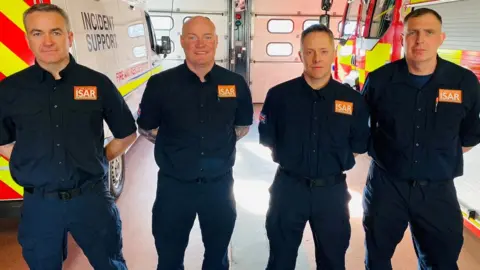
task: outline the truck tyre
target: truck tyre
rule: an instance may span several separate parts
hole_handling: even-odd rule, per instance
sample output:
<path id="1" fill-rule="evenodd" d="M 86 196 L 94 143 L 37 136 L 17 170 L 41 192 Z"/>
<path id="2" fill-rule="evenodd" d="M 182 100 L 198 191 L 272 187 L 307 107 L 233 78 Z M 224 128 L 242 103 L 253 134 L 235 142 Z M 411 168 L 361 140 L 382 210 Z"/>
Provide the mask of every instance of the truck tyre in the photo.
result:
<path id="1" fill-rule="evenodd" d="M 109 162 L 108 178 L 110 191 L 111 195 L 116 199 L 119 197 L 123 190 L 125 178 L 125 155 L 123 155 Z"/>

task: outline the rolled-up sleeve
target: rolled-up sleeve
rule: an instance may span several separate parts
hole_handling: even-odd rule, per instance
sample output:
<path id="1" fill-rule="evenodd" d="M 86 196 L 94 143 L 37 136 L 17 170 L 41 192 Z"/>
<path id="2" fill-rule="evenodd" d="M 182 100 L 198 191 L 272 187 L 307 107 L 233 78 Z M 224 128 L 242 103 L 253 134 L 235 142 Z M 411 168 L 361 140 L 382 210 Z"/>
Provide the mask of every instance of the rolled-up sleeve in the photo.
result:
<path id="1" fill-rule="evenodd" d="M 480 142 L 480 86 L 479 82 L 477 78 L 472 72 L 468 72 L 463 81 L 462 80 L 461 90 L 468 95 L 470 102 L 469 110 L 467 112 L 466 116 L 461 123 L 460 136 L 463 147 L 472 147 L 476 145 Z"/>
<path id="2" fill-rule="evenodd" d="M 103 97 L 103 108 L 104 118 L 106 122 L 114 137 L 120 139 L 124 138 L 136 132 L 136 127 L 134 118 L 123 97 L 117 89 L 115 85 L 107 78 L 107 82 L 102 91 Z"/>
<path id="3" fill-rule="evenodd" d="M 368 123 L 369 119 L 369 112 L 368 108 L 364 99 L 359 98 L 357 102 L 355 103 L 354 112 L 355 117 L 354 122 L 352 126 L 351 132 L 350 141 L 351 148 L 354 153 L 362 154 L 366 152 L 368 147 L 369 140 L 370 130 Z"/>
<path id="4" fill-rule="evenodd" d="M 150 130 L 155 129 L 159 127 L 161 122 L 161 116 L 159 102 L 159 90 L 162 85 L 160 81 L 160 73 L 150 78 L 147 83 L 140 105 L 138 115 L 137 123 L 139 127 L 144 130 Z"/>
<path id="5" fill-rule="evenodd" d="M 246 82 L 243 79 L 239 85 L 239 88 L 237 92 L 237 99 L 238 105 L 236 110 L 235 119 L 235 126 L 250 126 L 253 122 L 253 106 L 251 92 Z"/>
<path id="6" fill-rule="evenodd" d="M 273 89 L 270 89 L 268 92 L 261 111 L 259 117 L 259 127 L 258 125 L 259 132 L 259 136 L 260 144 L 269 147 L 274 147 L 276 140 L 276 109 L 277 105 L 275 103 L 275 97 Z"/>

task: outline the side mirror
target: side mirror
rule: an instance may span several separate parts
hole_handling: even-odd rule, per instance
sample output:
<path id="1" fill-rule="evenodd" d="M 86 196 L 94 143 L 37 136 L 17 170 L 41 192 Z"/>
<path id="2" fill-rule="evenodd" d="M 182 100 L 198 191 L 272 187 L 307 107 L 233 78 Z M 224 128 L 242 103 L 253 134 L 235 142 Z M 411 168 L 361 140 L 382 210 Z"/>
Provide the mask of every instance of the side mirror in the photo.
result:
<path id="1" fill-rule="evenodd" d="M 319 23 L 324 25 L 328 27 L 329 27 L 330 19 L 330 15 L 326 14 L 322 15 L 321 14 L 319 21 Z"/>
<path id="2" fill-rule="evenodd" d="M 156 44 L 155 51 L 157 54 L 164 54 L 164 57 L 166 57 L 166 55 L 171 53 L 171 41 L 169 36 L 162 36 L 161 39 L 161 45 Z"/>

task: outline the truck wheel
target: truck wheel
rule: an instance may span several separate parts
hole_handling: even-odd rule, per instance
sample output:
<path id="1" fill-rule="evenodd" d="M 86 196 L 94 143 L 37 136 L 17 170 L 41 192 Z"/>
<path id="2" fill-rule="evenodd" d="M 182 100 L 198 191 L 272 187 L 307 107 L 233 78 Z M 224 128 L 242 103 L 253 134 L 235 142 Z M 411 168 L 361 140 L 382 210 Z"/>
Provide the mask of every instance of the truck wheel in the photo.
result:
<path id="1" fill-rule="evenodd" d="M 123 190 L 125 178 L 125 155 L 123 155 L 109 162 L 109 173 L 108 171 L 109 178 L 109 182 L 110 192 L 112 196 L 116 199 L 119 197 Z"/>

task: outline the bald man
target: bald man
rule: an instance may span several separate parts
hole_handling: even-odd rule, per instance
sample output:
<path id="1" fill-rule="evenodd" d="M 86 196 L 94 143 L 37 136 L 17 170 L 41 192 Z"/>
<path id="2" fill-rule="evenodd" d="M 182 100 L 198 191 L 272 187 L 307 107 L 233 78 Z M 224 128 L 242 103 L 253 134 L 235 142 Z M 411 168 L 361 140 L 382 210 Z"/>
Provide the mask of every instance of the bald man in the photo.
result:
<path id="1" fill-rule="evenodd" d="M 214 58 L 218 40 L 213 23 L 205 17 L 194 17 L 184 24 L 181 39 L 181 44 L 186 56 L 185 62 L 177 67 L 165 71 L 150 78 L 140 105 L 138 123 L 142 135 L 155 144 L 155 160 L 159 167 L 156 199 L 153 206 L 152 228 L 158 255 L 158 270 L 174 270 L 183 269 L 184 252 L 188 244 L 189 235 L 195 219 L 198 214 L 205 250 L 203 269 L 216 270 L 229 269 L 228 248 L 236 219 L 236 206 L 233 191 L 233 181 L 232 170 L 235 160 L 235 151 L 236 141 L 246 135 L 252 122 L 253 108 L 250 90 L 243 77 L 215 64 Z"/>

